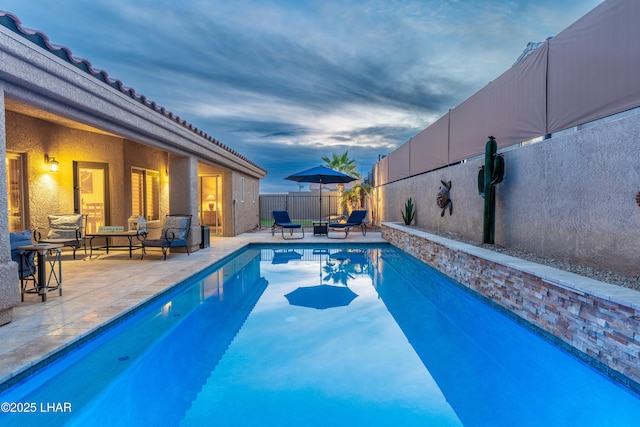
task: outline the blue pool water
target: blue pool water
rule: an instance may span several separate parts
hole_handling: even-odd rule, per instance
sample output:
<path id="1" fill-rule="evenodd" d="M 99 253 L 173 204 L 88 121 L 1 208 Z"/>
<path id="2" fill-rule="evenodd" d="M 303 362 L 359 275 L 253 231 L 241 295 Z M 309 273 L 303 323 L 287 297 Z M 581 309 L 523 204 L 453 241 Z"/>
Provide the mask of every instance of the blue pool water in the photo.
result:
<path id="1" fill-rule="evenodd" d="M 442 275 L 387 244 L 350 249 L 343 246 L 310 247 L 301 245 L 278 250 L 254 245 L 215 269 L 199 275 L 148 307 L 0 395 L 0 401 L 31 413 L 0 412 L 0 426 L 18 425 L 121 426 L 587 426 L 638 426 L 640 399 L 468 293 Z"/>

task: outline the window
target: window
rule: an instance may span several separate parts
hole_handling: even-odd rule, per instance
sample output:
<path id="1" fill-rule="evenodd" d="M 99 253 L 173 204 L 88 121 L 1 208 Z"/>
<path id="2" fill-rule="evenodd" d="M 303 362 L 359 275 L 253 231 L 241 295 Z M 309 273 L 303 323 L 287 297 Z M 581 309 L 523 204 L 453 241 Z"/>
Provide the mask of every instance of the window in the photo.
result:
<path id="1" fill-rule="evenodd" d="M 245 190 L 245 182 L 244 177 L 241 177 L 241 191 L 240 198 L 241 196 L 240 202 L 244 202 L 244 200 L 245 194 L 244 196 Z"/>
<path id="2" fill-rule="evenodd" d="M 144 217 L 148 221 L 159 220 L 159 180 L 160 174 L 156 171 L 137 169 L 133 168 L 131 177 L 132 191 L 132 215 L 136 215 Z"/>
<path id="3" fill-rule="evenodd" d="M 7 190 L 7 194 L 9 221 L 9 232 L 16 232 L 25 229 L 24 201 L 25 201 L 24 193 L 23 178 L 24 174 L 23 167 L 23 160 L 22 155 L 6 153 Z"/>

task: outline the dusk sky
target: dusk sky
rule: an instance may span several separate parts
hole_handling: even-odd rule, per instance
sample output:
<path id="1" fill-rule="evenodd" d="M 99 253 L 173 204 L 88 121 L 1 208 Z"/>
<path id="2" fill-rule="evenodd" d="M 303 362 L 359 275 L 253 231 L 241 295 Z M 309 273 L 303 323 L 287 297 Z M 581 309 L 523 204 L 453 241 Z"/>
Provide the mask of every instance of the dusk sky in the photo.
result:
<path id="1" fill-rule="evenodd" d="M 86 59 L 97 68 L 249 158 L 269 172 L 261 185 L 261 192 L 297 191 L 298 184 L 284 179 L 287 175 L 322 164 L 322 157 L 348 150 L 362 176 L 366 176 L 381 155 L 388 154 L 511 67 L 529 42 L 538 42 L 557 34 L 599 4 L 602 0 L 404 0 L 318 0 L 314 1 L 204 0 L 0 0 L 0 9 L 17 15 L 24 27 L 44 32 L 53 44 L 68 47 L 75 57 Z"/>

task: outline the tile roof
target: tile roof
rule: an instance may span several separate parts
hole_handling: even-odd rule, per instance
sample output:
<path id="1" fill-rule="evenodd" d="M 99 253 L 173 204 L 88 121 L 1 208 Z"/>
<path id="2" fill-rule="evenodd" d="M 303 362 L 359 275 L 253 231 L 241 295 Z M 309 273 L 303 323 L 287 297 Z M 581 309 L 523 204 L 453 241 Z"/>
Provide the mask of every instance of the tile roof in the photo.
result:
<path id="1" fill-rule="evenodd" d="M 39 31 L 23 27 L 20 19 L 12 13 L 0 10 L 0 25 L 1 25 L 53 54 L 84 72 L 90 75 L 151 109 L 175 122 L 196 134 L 237 157 L 266 172 L 263 168 L 231 148 L 222 143 L 164 108 L 149 100 L 143 95 L 137 94 L 133 88 L 126 87 L 120 80 L 112 78 L 103 70 L 94 69 L 88 60 L 74 57 L 71 51 L 67 47 L 56 45 L 51 43 L 47 35 Z"/>

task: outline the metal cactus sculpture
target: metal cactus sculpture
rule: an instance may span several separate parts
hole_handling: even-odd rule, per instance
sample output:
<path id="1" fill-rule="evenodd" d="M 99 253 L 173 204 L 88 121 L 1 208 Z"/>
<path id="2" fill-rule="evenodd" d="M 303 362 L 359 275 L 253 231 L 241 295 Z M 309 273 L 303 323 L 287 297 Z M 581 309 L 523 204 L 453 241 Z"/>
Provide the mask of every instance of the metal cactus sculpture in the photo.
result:
<path id="1" fill-rule="evenodd" d="M 478 177 L 478 189 L 480 196 L 484 198 L 483 244 L 494 244 L 495 230 L 495 186 L 503 180 L 504 172 L 504 157 L 496 154 L 497 148 L 497 142 L 493 136 L 489 136 L 489 139 L 486 144 L 485 153 L 485 165 L 479 170 Z"/>

